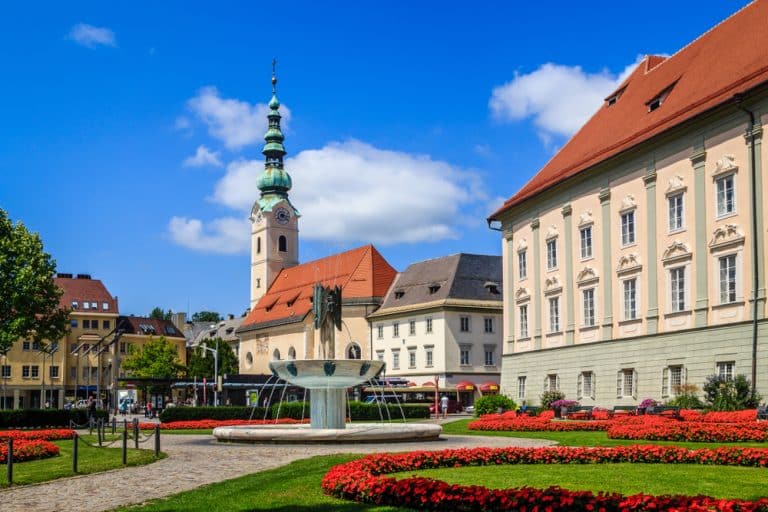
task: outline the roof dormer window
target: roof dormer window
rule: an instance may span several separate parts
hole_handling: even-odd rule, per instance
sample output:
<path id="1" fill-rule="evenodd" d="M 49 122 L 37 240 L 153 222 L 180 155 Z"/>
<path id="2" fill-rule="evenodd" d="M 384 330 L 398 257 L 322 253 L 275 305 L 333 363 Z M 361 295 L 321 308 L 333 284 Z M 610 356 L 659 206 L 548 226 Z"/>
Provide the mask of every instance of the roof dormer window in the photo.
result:
<path id="1" fill-rule="evenodd" d="M 438 284 L 433 284 L 429 286 L 429 294 L 435 294 L 440 289 L 440 285 Z"/>
<path id="2" fill-rule="evenodd" d="M 626 87 L 622 87 L 607 97 L 605 98 L 606 106 L 609 107 L 615 104 L 623 93 Z"/>
<path id="3" fill-rule="evenodd" d="M 649 113 L 654 111 L 658 109 L 664 102 L 672 90 L 676 83 L 675 81 L 646 103 Z"/>
<path id="4" fill-rule="evenodd" d="M 394 295 L 395 299 L 402 299 L 405 293 L 404 291 L 395 291 Z"/>
<path id="5" fill-rule="evenodd" d="M 500 293 L 499 291 L 499 287 L 498 283 L 492 282 L 485 282 L 484 286 L 490 294 L 497 295 L 501 294 Z"/>

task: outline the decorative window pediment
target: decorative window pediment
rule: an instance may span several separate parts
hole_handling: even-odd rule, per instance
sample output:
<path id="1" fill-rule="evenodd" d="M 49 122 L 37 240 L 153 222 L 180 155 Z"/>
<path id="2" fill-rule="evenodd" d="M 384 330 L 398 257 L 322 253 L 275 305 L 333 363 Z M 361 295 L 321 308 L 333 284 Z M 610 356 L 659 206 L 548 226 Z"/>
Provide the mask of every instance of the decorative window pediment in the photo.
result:
<path id="1" fill-rule="evenodd" d="M 515 294 L 516 301 L 518 302 L 522 302 L 527 300 L 531 297 L 527 288 L 521 286 L 517 290 Z"/>
<path id="2" fill-rule="evenodd" d="M 684 178 L 679 175 L 675 175 L 670 178 L 668 182 L 668 186 L 666 190 L 666 196 L 673 195 L 682 192 L 684 192 L 688 189 L 684 182 Z"/>
<path id="3" fill-rule="evenodd" d="M 729 154 L 725 154 L 723 157 L 716 161 L 715 168 L 712 174 L 713 177 L 717 177 L 724 174 L 734 173 L 734 172 L 738 171 L 738 167 L 735 163 L 735 159 L 733 155 Z"/>
<path id="4" fill-rule="evenodd" d="M 557 227 L 555 225 L 551 225 L 547 230 L 546 236 L 545 239 L 548 240 L 555 238 L 559 235 Z"/>
<path id="5" fill-rule="evenodd" d="M 634 195 L 629 194 L 623 198 L 621 204 L 620 211 L 622 212 L 636 208 L 637 204 Z"/>
<path id="6" fill-rule="evenodd" d="M 517 246 L 517 251 L 520 252 L 527 250 L 528 246 L 527 239 L 525 238 L 521 238 L 518 243 Z"/>
<path id="7" fill-rule="evenodd" d="M 639 260 L 639 257 L 637 253 L 632 253 L 623 255 L 618 259 L 617 273 L 621 275 L 633 272 L 638 272 L 642 269 L 642 265 Z"/>
<path id="8" fill-rule="evenodd" d="M 562 289 L 562 285 L 557 275 L 550 277 L 545 280 L 544 293 L 547 294 L 554 294 L 560 292 Z"/>
<path id="9" fill-rule="evenodd" d="M 717 227 L 713 232 L 713 237 L 709 244 L 710 249 L 718 249 L 720 248 L 738 244 L 743 244 L 745 239 L 744 234 L 740 232 L 739 227 L 735 224 L 727 224 Z"/>
<path id="10" fill-rule="evenodd" d="M 590 284 L 597 281 L 599 278 L 597 273 L 593 267 L 589 266 L 585 266 L 577 275 L 577 283 L 580 285 Z"/>
<path id="11" fill-rule="evenodd" d="M 692 258 L 692 254 L 687 244 L 679 240 L 675 240 L 667 247 L 662 256 L 662 261 L 665 263 L 670 263 Z"/>
<path id="12" fill-rule="evenodd" d="M 580 227 L 590 225 L 594 223 L 594 221 L 591 210 L 586 210 L 580 214 L 578 226 Z"/>

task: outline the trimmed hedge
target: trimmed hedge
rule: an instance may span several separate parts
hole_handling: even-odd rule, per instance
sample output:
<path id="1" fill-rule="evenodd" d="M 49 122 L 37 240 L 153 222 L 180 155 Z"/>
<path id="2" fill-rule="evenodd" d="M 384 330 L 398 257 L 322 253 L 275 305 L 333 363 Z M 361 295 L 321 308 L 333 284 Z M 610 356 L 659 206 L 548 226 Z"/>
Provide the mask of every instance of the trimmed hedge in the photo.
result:
<path id="1" fill-rule="evenodd" d="M 164 409 L 159 416 L 162 422 L 203 420 L 264 419 L 265 408 L 261 407 L 256 408 L 239 406 L 208 407 L 172 407 Z M 403 415 L 407 418 L 429 418 L 429 404 L 402 404 L 402 415 L 399 407 L 395 404 L 387 404 L 388 413 L 382 408 L 380 413 L 379 405 L 352 401 L 349 404 L 349 411 L 353 420 L 381 420 L 382 414 L 385 420 L 394 419 L 401 419 Z M 310 406 L 308 402 L 283 402 L 279 407 L 279 417 L 278 413 L 278 404 L 273 404 L 270 408 L 267 419 L 281 418 L 306 419 L 310 417 Z"/>
<path id="2" fill-rule="evenodd" d="M 13 410 L 0 410 L 0 428 L 21 428 L 44 427 L 69 427 L 71 421 L 81 425 L 87 423 L 88 418 L 86 409 L 74 409 L 70 410 L 56 409 L 15 409 Z M 108 419 L 108 415 L 107 411 L 96 410 L 94 414 L 96 418 Z"/>

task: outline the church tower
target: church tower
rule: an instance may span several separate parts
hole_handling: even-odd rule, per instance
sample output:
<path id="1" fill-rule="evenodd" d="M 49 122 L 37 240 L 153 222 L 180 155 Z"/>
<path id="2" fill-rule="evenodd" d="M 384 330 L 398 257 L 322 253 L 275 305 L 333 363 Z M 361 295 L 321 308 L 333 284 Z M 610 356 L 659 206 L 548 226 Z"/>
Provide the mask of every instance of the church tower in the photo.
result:
<path id="1" fill-rule="evenodd" d="M 255 202 L 251 212 L 251 289 L 250 308 L 252 309 L 261 297 L 265 294 L 277 275 L 281 270 L 298 264 L 298 219 L 300 215 L 288 198 L 288 192 L 292 186 L 291 176 L 284 170 L 283 158 L 286 153 L 283 143 L 284 139 L 280 125 L 279 103 L 276 93 L 275 61 L 273 61 L 272 90 L 272 97 L 269 103 L 268 129 L 265 135 L 265 143 L 262 153 L 265 157 L 265 169 L 258 179 L 257 185 L 261 193 L 259 199 Z"/>

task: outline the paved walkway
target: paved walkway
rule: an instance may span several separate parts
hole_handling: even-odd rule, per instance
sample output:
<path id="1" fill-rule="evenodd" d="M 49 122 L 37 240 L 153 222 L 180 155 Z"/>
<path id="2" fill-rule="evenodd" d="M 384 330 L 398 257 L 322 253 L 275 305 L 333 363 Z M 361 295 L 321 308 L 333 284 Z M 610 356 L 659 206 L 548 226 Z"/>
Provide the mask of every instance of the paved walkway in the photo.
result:
<path id="1" fill-rule="evenodd" d="M 390 451 L 433 450 L 464 447 L 543 446 L 555 443 L 544 440 L 483 436 L 442 436 L 442 440 L 429 443 L 399 443 L 343 445 L 262 445 L 217 443 L 210 435 L 166 435 L 161 438 L 163 451 L 169 454 L 167 458 L 145 466 L 124 468 L 101 473 L 63 479 L 41 484 L 0 490 L 0 509 L 9 511 L 40 512 L 68 512 L 78 510 L 93 512 L 111 510 L 119 506 L 141 503 L 148 500 L 167 496 L 199 487 L 205 484 L 217 482 L 281 466 L 296 460 L 316 455 L 339 453 L 365 453 Z"/>

